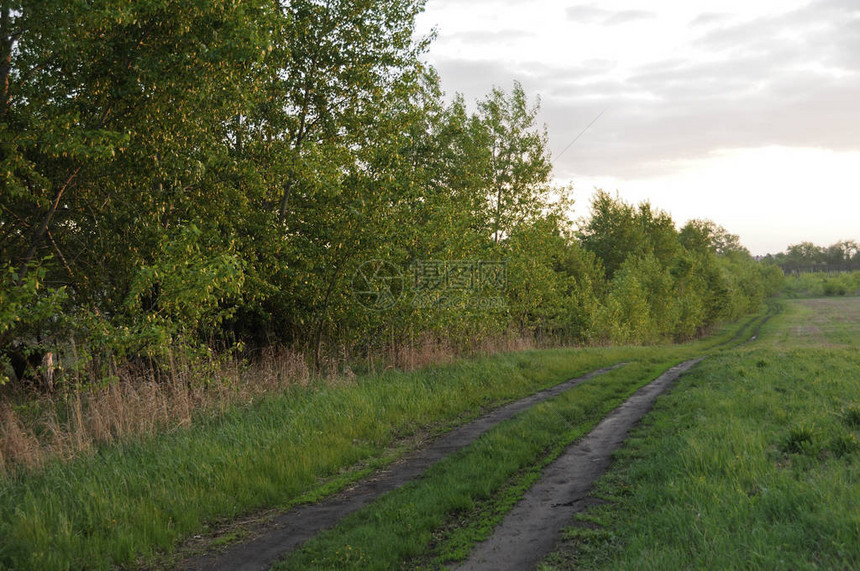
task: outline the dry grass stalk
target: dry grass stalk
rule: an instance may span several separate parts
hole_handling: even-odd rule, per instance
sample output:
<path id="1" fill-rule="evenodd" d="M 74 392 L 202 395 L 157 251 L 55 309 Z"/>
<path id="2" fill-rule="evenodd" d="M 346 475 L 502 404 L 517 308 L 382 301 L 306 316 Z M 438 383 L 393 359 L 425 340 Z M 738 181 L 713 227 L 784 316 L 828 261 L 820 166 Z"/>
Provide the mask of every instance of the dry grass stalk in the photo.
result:
<path id="1" fill-rule="evenodd" d="M 190 426 L 197 414 L 222 413 L 239 404 L 248 404 L 267 394 L 276 394 L 291 386 L 306 387 L 314 376 L 302 352 L 281 348 L 269 348 L 249 367 L 234 359 L 217 364 L 211 362 L 203 372 L 190 361 L 169 354 L 169 368 L 165 371 L 149 366 L 111 366 L 116 381 L 101 387 L 94 387 L 63 395 L 52 395 L 41 400 L 42 418 L 23 420 L 8 403 L 0 403 L 0 475 L 37 468 L 52 458 L 70 459 L 91 450 L 94 445 Z M 368 358 L 371 368 L 413 370 L 451 362 L 461 354 L 490 354 L 535 348 L 534 340 L 513 336 L 476 340 L 470 348 L 457 350 L 446 340 L 430 335 L 422 335 L 405 343 L 392 344 L 375 359 Z M 355 377 L 348 352 L 343 347 L 338 356 L 324 359 L 322 376 L 325 382 L 337 385 L 353 384 Z"/>
<path id="2" fill-rule="evenodd" d="M 203 382 L 199 371 L 188 361 L 170 356 L 170 369 L 165 373 L 150 368 L 112 367 L 116 380 L 108 385 L 45 398 L 38 402 L 43 412 L 41 416 L 24 422 L 9 403 L 0 403 L 0 475 L 36 468 L 51 458 L 70 459 L 88 451 L 97 443 L 106 443 L 140 435 L 152 435 L 159 431 L 189 426 L 195 415 L 209 412 L 220 413 L 239 403 L 249 403 L 264 395 L 280 391 L 292 385 L 307 386 L 311 378 L 311 372 L 302 354 L 288 349 L 269 349 L 255 365 L 246 369 L 235 359 L 216 367 L 211 366 L 208 381 Z"/>
<path id="3" fill-rule="evenodd" d="M 0 407 L 0 472 L 5 474 L 14 465 L 19 465 L 28 468 L 38 467 L 41 463 L 42 457 L 40 444 L 30 431 L 24 427 L 15 411 L 4 402 Z"/>

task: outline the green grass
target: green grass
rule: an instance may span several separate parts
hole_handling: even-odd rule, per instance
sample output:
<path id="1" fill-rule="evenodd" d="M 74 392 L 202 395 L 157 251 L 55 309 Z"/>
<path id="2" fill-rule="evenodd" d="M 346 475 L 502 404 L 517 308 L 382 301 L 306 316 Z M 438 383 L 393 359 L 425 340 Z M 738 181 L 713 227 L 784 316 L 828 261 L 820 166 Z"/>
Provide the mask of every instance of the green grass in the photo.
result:
<path id="1" fill-rule="evenodd" d="M 104 447 L 71 462 L 54 462 L 35 473 L 0 481 L 0 568 L 29 569 L 97 568 L 166 561 L 178 544 L 196 534 L 204 534 L 235 518 L 263 510 L 317 500 L 395 459 L 412 446 L 408 438 L 418 433 L 439 432 L 479 415 L 483 411 L 608 364 L 645 359 L 656 351 L 666 360 L 729 340 L 738 327 L 734 326 L 711 338 L 683 346 L 571 349 L 522 352 L 458 362 L 411 373 L 391 371 L 381 375 L 359 377 L 350 382 L 295 390 L 214 418 L 198 419 L 191 428 Z"/>
<path id="2" fill-rule="evenodd" d="M 384 496 L 367 508 L 347 518 L 332 530 L 322 533 L 274 568 L 279 569 L 359 569 L 434 568 L 465 559 L 473 546 L 490 535 L 494 527 L 540 476 L 541 469 L 557 457 L 571 443 L 591 430 L 605 415 L 670 366 L 721 344 L 736 344 L 748 338 L 749 330 L 763 319 L 764 313 L 751 320 L 746 334 L 733 335 L 744 327 L 737 327 L 729 334 L 708 341 L 679 346 L 650 347 L 635 362 L 578 386 L 499 425 L 470 446 L 437 464 L 422 478 Z"/>
<path id="3" fill-rule="evenodd" d="M 804 273 L 786 276 L 783 285 L 783 290 L 786 296 L 792 298 L 803 298 L 827 296 L 855 296 L 860 295 L 860 271 L 835 274 L 821 272 L 815 273 Z"/>
<path id="4" fill-rule="evenodd" d="M 493 526 L 539 475 L 542 467 L 560 454 L 569 443 L 585 434 L 607 414 L 639 388 L 677 361 L 650 359 L 631 364 L 586 382 L 499 425 L 470 446 L 433 466 L 424 477 L 384 496 L 372 505 L 348 518 L 332 530 L 320 534 L 275 569 L 393 569 L 414 557 L 428 561 L 412 561 L 410 566 L 426 563 L 430 565 L 463 558 L 471 545 L 490 534 Z M 466 519 L 466 525 L 445 526 L 453 519 Z"/>
<path id="5" fill-rule="evenodd" d="M 617 455 L 617 463 L 598 484 L 597 495 L 611 502 L 592 509 L 568 530 L 562 547 L 545 561 L 544 569 L 593 568 L 631 569 L 708 568 L 860 568 L 860 359 L 856 349 L 860 342 L 858 323 L 841 322 L 846 315 L 856 315 L 860 302 L 857 298 L 786 302 L 787 310 L 765 325 L 758 342 L 712 357 L 681 379 L 671 393 L 662 397 L 641 427 Z M 808 329 L 815 320 L 819 325 L 811 337 Z"/>

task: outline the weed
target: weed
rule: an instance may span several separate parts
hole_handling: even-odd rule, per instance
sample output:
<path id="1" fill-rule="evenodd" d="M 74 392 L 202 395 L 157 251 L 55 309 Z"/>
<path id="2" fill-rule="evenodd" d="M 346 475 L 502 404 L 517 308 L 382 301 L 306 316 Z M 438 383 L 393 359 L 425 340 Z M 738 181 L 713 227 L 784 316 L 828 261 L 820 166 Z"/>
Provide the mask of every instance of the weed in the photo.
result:
<path id="1" fill-rule="evenodd" d="M 850 405 L 842 410 L 841 416 L 843 421 L 848 427 L 855 428 L 860 428 L 860 405 Z"/>
<path id="2" fill-rule="evenodd" d="M 799 454 L 809 450 L 811 448 L 815 434 L 814 429 L 808 426 L 803 425 L 791 428 L 781 448 L 783 452 Z"/>
<path id="3" fill-rule="evenodd" d="M 851 433 L 846 434 L 838 434 L 832 437 L 828 446 L 828 449 L 838 458 L 842 458 L 851 454 L 858 450 L 858 439 Z"/>

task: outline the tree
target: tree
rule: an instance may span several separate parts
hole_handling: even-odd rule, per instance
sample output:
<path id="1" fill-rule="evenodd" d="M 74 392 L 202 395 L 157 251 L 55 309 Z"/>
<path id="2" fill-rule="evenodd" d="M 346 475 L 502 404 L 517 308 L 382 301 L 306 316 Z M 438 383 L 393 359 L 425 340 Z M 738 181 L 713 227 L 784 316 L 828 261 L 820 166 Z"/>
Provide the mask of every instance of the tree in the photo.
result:
<path id="1" fill-rule="evenodd" d="M 423 8 L 424 0 L 293 0 L 283 5 L 284 30 L 275 47 L 275 64 L 279 69 L 270 86 L 271 102 L 259 123 L 282 148 L 287 171 L 277 191 L 279 218 L 289 222 L 290 202 L 294 195 L 313 192 L 313 169 L 318 166 L 319 151 L 331 145 L 346 149 L 366 139 L 364 125 L 373 124 L 375 116 L 385 106 L 385 99 L 395 86 L 417 72 L 418 56 L 425 48 L 427 40 L 415 42 L 413 35 L 415 17 Z"/>
<path id="2" fill-rule="evenodd" d="M 694 219 L 687 222 L 679 232 L 679 239 L 682 245 L 690 251 L 699 252 L 709 251 L 719 255 L 724 255 L 735 251 L 748 252 L 741 246 L 739 236 L 730 233 L 724 228 L 709 220 Z"/>
<path id="3" fill-rule="evenodd" d="M 664 212 L 653 209 L 647 201 L 635 207 L 618 198 L 613 198 L 603 190 L 598 190 L 592 198 L 590 218 L 581 226 L 578 234 L 584 248 L 594 253 L 601 261 L 605 269 L 607 279 L 611 279 L 629 257 L 636 256 L 655 255 L 664 266 L 677 254 L 679 245 L 674 223 L 670 216 Z"/>
<path id="4" fill-rule="evenodd" d="M 845 265 L 855 260 L 860 252 L 860 246 L 856 241 L 850 240 L 842 240 L 826 248 L 824 255 L 825 263 L 836 265 Z"/>
<path id="5" fill-rule="evenodd" d="M 521 83 L 515 82 L 510 95 L 495 87 L 488 97 L 479 103 L 479 115 L 486 131 L 491 152 L 488 176 L 490 230 L 495 242 L 499 242 L 517 224 L 540 212 L 545 203 L 549 178 L 552 168 L 548 151 L 546 130 L 537 130 L 535 121 L 539 108 L 539 102 L 530 107 Z"/>
<path id="6" fill-rule="evenodd" d="M 786 251 L 786 262 L 793 265 L 815 265 L 824 261 L 825 249 L 807 241 L 798 244 L 790 245 Z"/>
<path id="7" fill-rule="evenodd" d="M 6 26 L 5 46 L 13 39 L 0 135 L 3 168 L 0 199 L 3 238 L 0 260 L 14 267 L 22 286 L 36 266 L 45 268 L 43 285 L 66 286 L 77 315 L 88 313 L 113 324 L 147 323 L 152 314 L 176 301 L 164 298 L 172 290 L 157 278 L 142 298 L 132 291 L 148 268 L 165 267 L 163 243 L 181 242 L 194 229 L 195 265 L 215 271 L 234 248 L 234 240 L 248 212 L 244 192 L 255 183 L 244 174 L 252 170 L 234 155 L 231 128 L 237 115 L 249 114 L 250 102 L 261 88 L 260 70 L 269 52 L 272 17 L 271 3 L 261 0 L 237 4 L 228 0 L 193 4 L 177 1 L 78 3 L 52 0 L 20 3 L 0 13 L 0 27 Z"/>
<path id="8" fill-rule="evenodd" d="M 607 279 L 611 279 L 629 255 L 642 251 L 645 238 L 641 227 L 635 223 L 635 209 L 624 201 L 613 199 L 606 191 L 598 190 L 592 198 L 590 218 L 581 226 L 578 236 L 584 248 L 596 255 L 604 267 Z"/>

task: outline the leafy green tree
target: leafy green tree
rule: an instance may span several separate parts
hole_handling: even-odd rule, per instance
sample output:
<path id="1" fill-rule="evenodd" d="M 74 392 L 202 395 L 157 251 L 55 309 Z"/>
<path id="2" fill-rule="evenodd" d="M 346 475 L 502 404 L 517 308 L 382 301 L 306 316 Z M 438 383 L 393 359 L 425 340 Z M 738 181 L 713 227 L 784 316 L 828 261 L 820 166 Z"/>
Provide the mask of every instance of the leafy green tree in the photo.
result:
<path id="1" fill-rule="evenodd" d="M 508 281 L 507 296 L 510 313 L 520 334 L 525 337 L 537 333 L 541 335 L 553 334 L 563 327 L 565 295 L 570 277 L 557 270 L 567 245 L 556 217 L 547 217 L 516 226 L 505 242 L 505 251 L 508 262 Z"/>
<path id="2" fill-rule="evenodd" d="M 591 199 L 591 216 L 580 229 L 579 238 L 584 248 L 597 256 L 605 270 L 607 279 L 611 279 L 629 256 L 643 253 L 647 251 L 645 231 L 641 224 L 637 223 L 636 209 L 622 200 L 613 198 L 606 192 L 599 189 Z"/>
<path id="3" fill-rule="evenodd" d="M 242 121 L 242 152 L 253 157 L 267 190 L 256 208 L 275 217 L 273 221 L 258 213 L 247 250 L 256 258 L 246 304 L 230 325 L 244 336 L 265 330 L 265 342 L 275 341 L 320 346 L 337 307 L 347 304 L 345 281 L 359 262 L 373 256 L 380 234 L 395 244 L 398 237 L 385 235 L 397 220 L 393 195 L 409 185 L 398 151 L 414 113 L 410 103 L 420 83 L 422 66 L 418 58 L 427 42 L 413 39 L 414 17 L 423 8 L 423 1 L 404 0 L 348 2 L 344 0 L 302 0 L 281 4 L 279 22 L 266 76 L 265 96 Z"/>
<path id="4" fill-rule="evenodd" d="M 539 107 L 539 102 L 531 107 L 520 83 L 515 82 L 510 95 L 495 87 L 488 97 L 478 104 L 480 117 L 488 136 L 491 153 L 488 173 L 489 225 L 494 241 L 498 242 L 511 231 L 514 226 L 541 212 L 548 192 L 548 183 L 552 167 L 548 150 L 546 129 L 539 130 L 535 123 Z"/>
<path id="5" fill-rule="evenodd" d="M 845 265 L 851 263 L 851 261 L 857 259 L 860 254 L 860 246 L 855 240 L 842 240 L 826 248 L 824 255 L 824 259 L 828 264 L 839 265 Z"/>
<path id="6" fill-rule="evenodd" d="M 799 266 L 804 265 L 814 265 L 824 262 L 825 253 L 825 249 L 807 241 L 798 244 L 790 245 L 786 251 L 786 262 L 790 264 Z"/>
<path id="7" fill-rule="evenodd" d="M 739 236 L 729 233 L 726 229 L 710 220 L 693 219 L 686 223 L 679 232 L 679 239 L 682 245 L 687 249 L 694 252 L 704 252 L 709 251 L 718 255 L 723 255 L 733 252 L 748 252 L 740 243 Z"/>
<path id="8" fill-rule="evenodd" d="M 647 201 L 635 207 L 618 198 L 612 198 L 606 191 L 598 190 L 592 198 L 591 209 L 591 216 L 580 229 L 579 236 L 584 248 L 594 253 L 601 261 L 606 271 L 607 279 L 611 279 L 629 257 L 652 255 L 658 258 L 661 264 L 666 265 L 679 253 L 678 235 L 673 221 L 667 213 L 653 209 Z"/>
<path id="9" fill-rule="evenodd" d="M 270 2 L 216 2 L 196 3 L 156 0 L 149 2 L 102 2 L 95 5 L 57 1 L 21 2 L 8 11 L 5 4 L 6 46 L 13 37 L 0 137 L 3 168 L 1 202 L 3 239 L 0 260 L 15 268 L 21 286 L 36 267 L 44 268 L 44 283 L 53 288 L 65 285 L 76 316 L 91 315 L 113 327 L 150 325 L 158 310 L 136 304 L 134 288 L 152 268 L 171 267 L 162 245 L 180 241 L 190 228 L 196 228 L 195 265 L 204 275 L 220 266 L 230 250 L 247 211 L 245 191 L 254 182 L 243 175 L 251 169 L 233 156 L 231 126 L 236 116 L 243 114 L 260 87 L 258 73 L 269 52 L 272 15 Z M 170 275 L 150 280 L 151 308 L 184 305 L 183 315 L 199 313 L 188 304 L 209 302 L 199 298 L 168 299 L 177 289 L 164 286 Z M 92 331 L 92 324 L 82 323 L 82 332 Z"/>

